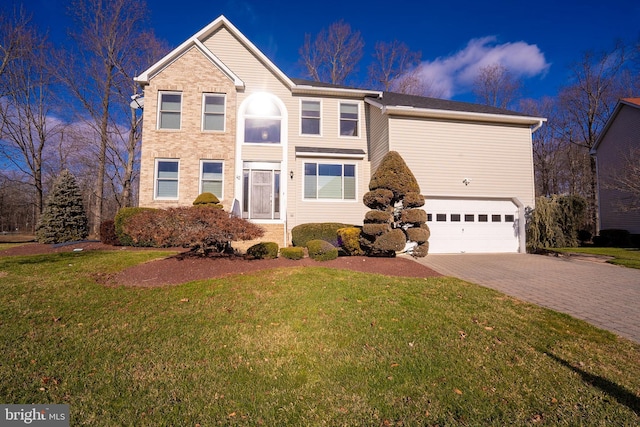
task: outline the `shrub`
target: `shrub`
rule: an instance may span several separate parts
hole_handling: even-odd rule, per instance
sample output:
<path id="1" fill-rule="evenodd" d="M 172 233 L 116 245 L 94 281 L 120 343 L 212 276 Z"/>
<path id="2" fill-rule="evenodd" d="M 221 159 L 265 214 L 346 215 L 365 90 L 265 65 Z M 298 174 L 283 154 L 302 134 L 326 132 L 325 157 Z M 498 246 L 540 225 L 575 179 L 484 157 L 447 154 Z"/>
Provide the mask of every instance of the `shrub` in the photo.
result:
<path id="1" fill-rule="evenodd" d="M 100 229 L 100 241 L 104 244 L 115 246 L 120 246 L 120 243 L 116 234 L 115 229 L 115 224 L 113 220 L 108 220 L 101 223 Z"/>
<path id="2" fill-rule="evenodd" d="M 387 223 L 388 224 L 364 224 L 362 228 L 362 233 L 369 236 L 379 236 L 391 230 L 391 225 Z"/>
<path id="3" fill-rule="evenodd" d="M 124 232 L 130 236 L 135 243 L 151 245 L 161 247 L 189 247 L 192 252 L 203 255 L 207 255 L 214 252 L 221 253 L 231 249 L 230 242 L 237 240 L 249 240 L 263 236 L 264 232 L 259 226 L 243 219 L 231 216 L 226 212 L 215 207 L 206 205 L 195 207 L 181 207 L 164 210 L 149 210 L 141 212 L 129 218 L 124 226 Z"/>
<path id="4" fill-rule="evenodd" d="M 424 257 L 428 254 L 429 246 L 429 242 L 427 241 L 428 242 L 421 243 L 413 250 L 412 255 L 412 256 L 417 257 Z"/>
<path id="5" fill-rule="evenodd" d="M 406 209 L 402 210 L 400 217 L 400 221 L 406 223 L 411 224 L 415 224 L 426 223 L 427 217 L 426 211 L 422 209 L 416 208 Z"/>
<path id="6" fill-rule="evenodd" d="M 338 256 L 338 249 L 330 243 L 323 240 L 315 239 L 307 242 L 307 246 L 309 257 L 317 261 L 326 261 L 336 259 Z"/>
<path id="7" fill-rule="evenodd" d="M 586 203 L 583 198 L 576 196 L 559 196 L 555 195 L 550 197 L 536 197 L 536 208 L 527 213 L 527 247 L 529 251 L 535 251 L 539 249 L 565 247 L 575 247 L 579 245 L 578 232 L 582 227 Z"/>
<path id="8" fill-rule="evenodd" d="M 201 205 L 213 206 L 221 210 L 223 207 L 218 198 L 212 193 L 208 192 L 201 193 L 194 201 L 193 204 L 195 206 L 203 206 Z"/>
<path id="9" fill-rule="evenodd" d="M 342 228 L 337 231 L 339 245 L 347 255 L 352 256 L 357 256 L 364 255 L 364 252 L 361 247 L 359 241 L 361 229 L 357 227 L 349 227 L 347 228 Z"/>
<path id="10" fill-rule="evenodd" d="M 403 201 L 404 205 L 404 208 L 415 208 L 420 207 L 425 205 L 425 198 L 422 194 L 414 192 L 408 192 L 405 196 Z"/>
<path id="11" fill-rule="evenodd" d="M 372 177 L 369 184 L 369 190 L 386 189 L 392 191 L 395 198 L 401 199 L 408 193 L 420 193 L 420 189 L 417 181 L 415 177 L 404 161 L 400 154 L 394 151 L 390 151 L 384 157 L 381 163 Z"/>
<path id="12" fill-rule="evenodd" d="M 156 210 L 152 208 L 130 207 L 126 207 L 119 209 L 114 219 L 114 224 L 116 236 L 119 241 L 121 245 L 128 246 L 137 246 L 134 242 L 132 238 L 124 230 L 126 225 L 129 219 L 142 212 L 148 211 L 152 211 Z"/>
<path id="13" fill-rule="evenodd" d="M 621 248 L 631 247 L 631 235 L 628 230 L 616 229 L 605 229 L 600 231 L 599 236 L 594 237 L 594 245 L 602 247 L 623 247 Z"/>
<path id="14" fill-rule="evenodd" d="M 367 192 L 363 197 L 363 203 L 371 209 L 383 210 L 391 206 L 391 202 L 394 195 L 392 191 L 387 189 L 380 188 Z"/>
<path id="15" fill-rule="evenodd" d="M 277 258 L 278 254 L 279 248 L 278 244 L 274 242 L 262 242 L 252 246 L 247 249 L 247 255 L 253 258 L 258 259 L 273 259 Z"/>
<path id="16" fill-rule="evenodd" d="M 36 229 L 36 237 L 39 243 L 58 243 L 74 241 L 85 239 L 88 235 L 88 219 L 84 209 L 81 193 L 74 176 L 67 170 L 63 170 L 55 181 L 51 192 L 47 198 L 46 204 Z"/>
<path id="17" fill-rule="evenodd" d="M 349 224 L 335 223 L 309 223 L 296 226 L 292 229 L 292 242 L 293 246 L 306 247 L 309 240 L 324 240 L 330 243 L 334 246 L 338 246 L 337 230 L 341 228 L 350 227 L 352 226 Z"/>
<path id="18" fill-rule="evenodd" d="M 304 249 L 301 247 L 286 247 L 280 249 L 280 256 L 284 257 L 285 258 L 295 260 L 299 260 L 303 258 L 304 256 Z"/>
<path id="19" fill-rule="evenodd" d="M 382 224 L 389 223 L 393 222 L 394 217 L 392 212 L 383 211 L 377 210 L 370 210 L 365 214 L 364 223 L 373 223 Z"/>
<path id="20" fill-rule="evenodd" d="M 400 251 L 404 249 L 407 241 L 406 236 L 402 229 L 394 229 L 377 238 L 373 245 L 373 249 L 377 252 L 395 252 Z"/>
<path id="21" fill-rule="evenodd" d="M 430 231 L 428 227 L 411 227 L 406 230 L 407 239 L 418 243 L 422 243 L 427 242 L 430 236 Z"/>

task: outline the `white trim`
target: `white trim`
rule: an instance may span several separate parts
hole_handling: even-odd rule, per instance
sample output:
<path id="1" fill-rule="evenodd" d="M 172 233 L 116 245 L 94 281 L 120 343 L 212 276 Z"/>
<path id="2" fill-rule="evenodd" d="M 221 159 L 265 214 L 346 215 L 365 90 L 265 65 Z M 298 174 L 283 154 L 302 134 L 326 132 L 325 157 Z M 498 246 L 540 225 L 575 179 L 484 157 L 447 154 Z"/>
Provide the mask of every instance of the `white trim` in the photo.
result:
<path id="1" fill-rule="evenodd" d="M 178 131 L 182 130 L 183 106 L 183 95 L 182 91 L 168 90 L 158 90 L 158 94 L 157 113 L 156 130 L 167 131 Z M 160 127 L 161 125 L 162 101 L 162 94 L 173 95 L 180 95 L 180 109 L 179 113 L 180 117 L 179 127 L 177 129 L 173 128 L 164 128 Z"/>
<path id="2" fill-rule="evenodd" d="M 199 194 L 203 194 L 203 167 L 204 163 L 219 163 L 222 165 L 221 192 L 222 193 L 220 196 L 216 195 L 221 203 L 224 199 L 224 182 L 225 164 L 224 160 L 214 159 L 200 159 L 199 168 L 200 168 L 199 173 Z M 211 180 L 206 180 L 209 181 Z"/>
<path id="3" fill-rule="evenodd" d="M 222 133 L 226 132 L 227 106 L 227 98 L 226 93 L 212 92 L 203 92 L 201 100 L 202 104 L 201 113 L 201 131 L 208 133 Z M 208 96 L 219 97 L 223 97 L 223 111 L 222 115 L 223 117 L 223 127 L 221 130 L 217 129 L 204 129 L 205 121 L 205 113 L 206 97 Z"/>
<path id="4" fill-rule="evenodd" d="M 299 136 L 304 137 L 318 138 L 323 136 L 323 104 L 322 99 L 312 98 L 301 98 L 299 102 L 299 119 L 300 117 L 299 126 Z M 319 134 L 306 134 L 302 132 L 303 110 L 302 106 L 303 102 L 317 102 L 319 105 Z"/>
<path id="5" fill-rule="evenodd" d="M 352 159 L 363 160 L 367 153 L 357 154 L 338 153 L 316 152 L 302 152 L 296 151 L 295 156 L 301 158 L 325 158 L 348 159 Z"/>
<path id="6" fill-rule="evenodd" d="M 412 106 L 385 106 L 369 98 L 365 98 L 365 102 L 381 110 L 382 114 L 403 116 L 410 117 L 422 117 L 440 119 L 458 120 L 475 121 L 491 123 L 501 123 L 534 126 L 532 133 L 539 129 L 547 119 L 538 117 L 496 114 L 461 111 L 443 110 L 437 109 L 410 107 Z"/>
<path id="7" fill-rule="evenodd" d="M 336 203 L 334 202 L 347 203 L 359 202 L 358 192 L 359 174 L 359 162 L 339 162 L 328 159 L 324 161 L 301 161 L 301 168 L 301 200 L 305 202 Z M 318 187 L 316 186 L 316 198 L 306 198 L 305 193 L 305 164 L 316 164 L 316 181 L 317 183 L 318 172 L 318 165 L 338 165 L 342 166 L 341 175 L 341 188 L 342 198 L 324 198 L 318 197 Z M 349 165 L 354 167 L 354 199 L 344 197 L 344 165 Z"/>
<path id="8" fill-rule="evenodd" d="M 355 139 L 362 139 L 362 115 L 361 102 L 359 101 L 338 100 L 338 118 L 338 138 Z M 358 115 L 356 125 L 356 129 L 357 135 L 341 135 L 341 123 L 342 119 L 341 114 L 341 106 L 344 104 L 357 105 L 357 113 Z"/>
<path id="9" fill-rule="evenodd" d="M 181 171 L 180 163 L 181 163 L 179 158 L 155 158 L 154 169 L 154 185 L 153 200 L 157 200 L 162 201 L 170 200 L 172 201 L 179 200 L 180 188 L 180 169 Z M 158 166 L 159 162 L 174 162 L 178 164 L 178 175 L 176 179 L 177 184 L 175 197 L 158 197 L 157 192 L 158 191 L 157 186 L 159 178 L 158 175 Z"/>

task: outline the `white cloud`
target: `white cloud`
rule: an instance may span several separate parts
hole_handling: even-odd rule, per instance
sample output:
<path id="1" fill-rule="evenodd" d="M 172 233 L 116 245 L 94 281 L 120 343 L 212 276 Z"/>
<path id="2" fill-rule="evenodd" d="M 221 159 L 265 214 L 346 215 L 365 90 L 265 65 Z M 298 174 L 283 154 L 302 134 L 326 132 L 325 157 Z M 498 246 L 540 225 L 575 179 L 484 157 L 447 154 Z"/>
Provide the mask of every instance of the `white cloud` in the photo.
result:
<path id="1" fill-rule="evenodd" d="M 439 57 L 432 61 L 423 61 L 414 72 L 418 74 L 422 80 L 428 82 L 433 91 L 444 98 L 451 98 L 455 95 L 469 91 L 480 69 L 489 65 L 499 64 L 504 66 L 516 77 L 527 78 L 545 74 L 550 66 L 537 45 L 532 45 L 522 41 L 510 43 L 498 44 L 495 36 L 489 36 L 470 40 L 465 48 L 446 57 Z"/>

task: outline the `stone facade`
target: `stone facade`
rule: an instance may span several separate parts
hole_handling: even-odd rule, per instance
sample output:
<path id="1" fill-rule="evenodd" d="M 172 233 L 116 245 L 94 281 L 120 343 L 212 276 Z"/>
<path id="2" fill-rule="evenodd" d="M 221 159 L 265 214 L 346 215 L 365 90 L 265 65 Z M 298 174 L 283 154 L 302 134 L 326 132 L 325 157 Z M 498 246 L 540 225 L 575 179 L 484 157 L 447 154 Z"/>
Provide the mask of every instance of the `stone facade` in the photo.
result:
<path id="1" fill-rule="evenodd" d="M 236 108 L 237 98 L 236 89 L 232 81 L 195 47 L 193 47 L 151 79 L 149 85 L 145 87 L 145 119 L 143 123 L 143 143 L 141 156 L 140 187 L 139 206 L 162 208 L 191 204 L 199 194 L 200 160 L 220 160 L 224 162 L 223 193 L 221 201 L 226 211 L 231 209 L 234 197 L 234 174 L 236 127 Z M 178 200 L 154 200 L 155 164 L 157 159 L 180 159 Z M 182 93 L 181 130 L 161 130 L 157 128 L 159 91 L 174 91 Z M 202 107 L 204 93 L 226 93 L 225 132 L 202 131 Z"/>

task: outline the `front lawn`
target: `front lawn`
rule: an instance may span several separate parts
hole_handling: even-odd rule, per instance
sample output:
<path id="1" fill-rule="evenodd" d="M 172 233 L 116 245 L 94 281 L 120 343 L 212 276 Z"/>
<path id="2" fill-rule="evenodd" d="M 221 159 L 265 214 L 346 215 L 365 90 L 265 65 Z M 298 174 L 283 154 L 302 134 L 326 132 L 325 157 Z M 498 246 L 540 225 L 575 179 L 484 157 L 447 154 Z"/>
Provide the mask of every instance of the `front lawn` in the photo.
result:
<path id="1" fill-rule="evenodd" d="M 0 258 L 0 400 L 4 403 L 68 403 L 73 425 L 118 426 L 179 426 L 240 425 L 289 426 L 568 425 L 638 425 L 640 421 L 640 346 L 565 315 L 515 300 L 502 294 L 452 278 L 406 279 L 316 267 L 273 270 L 162 288 L 103 287 L 94 278 L 163 255 L 157 251 L 64 253 L 38 256 Z"/>
<path id="2" fill-rule="evenodd" d="M 631 268 L 636 268 L 640 269 L 640 250 L 636 249 L 609 248 L 581 247 L 579 248 L 571 248 L 553 249 L 559 252 L 568 253 L 577 253 L 593 255 L 599 255 L 612 257 L 614 258 L 606 262 L 613 264 L 620 265 Z"/>

